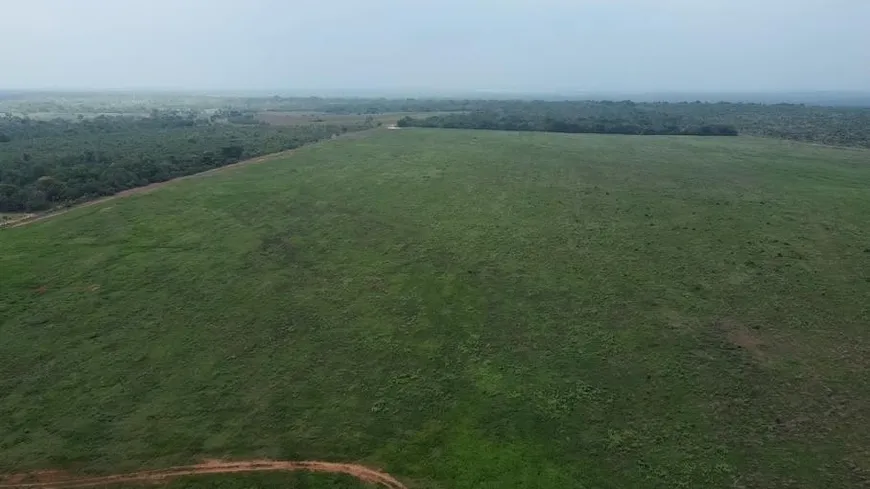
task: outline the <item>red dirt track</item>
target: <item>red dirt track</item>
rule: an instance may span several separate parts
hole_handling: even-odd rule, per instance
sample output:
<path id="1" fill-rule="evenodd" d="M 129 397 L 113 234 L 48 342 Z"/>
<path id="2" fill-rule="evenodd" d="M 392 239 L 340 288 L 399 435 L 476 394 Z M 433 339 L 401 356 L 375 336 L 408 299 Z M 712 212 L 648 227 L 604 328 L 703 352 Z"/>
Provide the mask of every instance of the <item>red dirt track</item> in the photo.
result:
<path id="1" fill-rule="evenodd" d="M 302 471 L 350 475 L 364 482 L 375 484 L 391 489 L 408 489 L 404 485 L 390 475 L 361 465 L 316 461 L 274 461 L 270 460 L 228 461 L 213 460 L 194 465 L 179 466 L 162 469 L 96 477 L 74 477 L 62 472 L 47 471 L 4 476 L 0 475 L 0 489 L 24 489 L 28 488 L 51 489 L 68 489 L 94 487 L 125 483 L 130 484 L 158 484 L 183 476 L 273 471 L 282 472 Z"/>

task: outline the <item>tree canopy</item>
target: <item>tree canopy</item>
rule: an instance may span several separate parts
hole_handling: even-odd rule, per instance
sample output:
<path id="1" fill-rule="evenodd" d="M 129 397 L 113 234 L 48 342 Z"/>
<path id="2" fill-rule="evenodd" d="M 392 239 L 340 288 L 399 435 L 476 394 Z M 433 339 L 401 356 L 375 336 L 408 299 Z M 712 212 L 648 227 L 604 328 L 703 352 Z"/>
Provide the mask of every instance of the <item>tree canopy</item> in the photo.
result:
<path id="1" fill-rule="evenodd" d="M 870 108 L 850 107 L 816 107 L 788 104 L 771 105 L 732 103 L 645 103 L 601 101 L 482 101 L 465 111 L 420 118 L 406 117 L 399 121 L 399 126 L 405 126 L 585 133 L 607 133 L 649 135 L 672 134 L 676 135 L 731 136 L 741 134 L 788 139 L 833 145 L 870 147 Z"/>
<path id="2" fill-rule="evenodd" d="M 58 205 L 91 199 L 136 187 L 210 169 L 255 156 L 293 148 L 347 131 L 369 127 L 364 124 L 336 125 L 320 124 L 286 127 L 216 123 L 187 113 L 152 113 L 150 117 L 100 117 L 76 121 L 64 120 L 38 121 L 23 117 L 0 117 L 0 133 L 8 135 L 9 141 L 0 146 L 0 212 L 40 211 Z"/>

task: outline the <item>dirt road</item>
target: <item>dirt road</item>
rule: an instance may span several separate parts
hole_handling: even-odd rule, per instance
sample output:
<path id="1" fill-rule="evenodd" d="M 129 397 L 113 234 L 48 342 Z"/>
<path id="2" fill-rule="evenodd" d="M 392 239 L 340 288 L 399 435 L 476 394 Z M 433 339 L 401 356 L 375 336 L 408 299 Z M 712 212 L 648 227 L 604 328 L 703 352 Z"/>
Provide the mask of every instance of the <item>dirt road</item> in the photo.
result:
<path id="1" fill-rule="evenodd" d="M 210 460 L 200 464 L 174 467 L 163 469 L 97 477 L 74 477 L 63 472 L 53 471 L 44 471 L 22 474 L 0 476 L 0 489 L 67 489 L 84 488 L 120 484 L 163 483 L 179 477 L 202 475 L 275 471 L 280 472 L 305 471 L 311 472 L 350 475 L 364 482 L 378 485 L 391 489 L 408 489 L 403 484 L 388 474 L 361 465 L 316 461 L 279 461 L 265 460 L 231 461 Z"/>
<path id="2" fill-rule="evenodd" d="M 54 217 L 65 213 L 77 208 L 86 207 L 98 204 L 116 199 L 138 194 L 148 193 L 166 185 L 182 180 L 204 177 L 238 167 L 262 162 L 290 155 L 295 150 L 288 150 L 282 152 L 270 154 L 247 160 L 223 166 L 202 172 L 184 176 L 161 182 L 154 183 L 144 186 L 125 190 L 115 194 L 87 202 L 67 208 L 34 215 L 8 223 L 1 227 L 13 228 L 26 225 Z"/>
<path id="3" fill-rule="evenodd" d="M 222 172 L 239 167 L 271 160 L 288 156 L 297 151 L 294 149 L 270 154 L 223 166 L 202 172 L 184 176 L 162 182 L 153 183 L 145 186 L 128 189 L 112 195 L 66 208 L 33 215 L 0 225 L 0 229 L 18 227 L 51 218 L 81 207 L 86 207 L 137 194 L 147 193 L 177 181 L 203 177 Z M 379 129 L 369 129 L 365 130 L 349 132 L 306 145 L 314 145 L 336 139 L 355 139 L 365 137 Z"/>

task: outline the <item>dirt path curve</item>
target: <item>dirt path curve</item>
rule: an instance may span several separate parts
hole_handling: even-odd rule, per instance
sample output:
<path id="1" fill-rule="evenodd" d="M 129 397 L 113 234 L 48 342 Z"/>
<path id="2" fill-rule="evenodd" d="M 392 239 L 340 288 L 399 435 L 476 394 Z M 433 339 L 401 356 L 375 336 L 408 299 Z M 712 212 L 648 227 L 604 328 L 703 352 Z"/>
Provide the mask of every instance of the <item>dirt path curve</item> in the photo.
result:
<path id="1" fill-rule="evenodd" d="M 316 461 L 279 461 L 265 460 L 231 461 L 210 460 L 200 464 L 98 477 L 72 477 L 62 472 L 46 471 L 6 476 L 0 476 L 0 489 L 67 489 L 84 488 L 126 483 L 149 483 L 156 484 L 163 483 L 182 476 L 275 471 L 283 472 L 302 471 L 350 475 L 364 482 L 378 485 L 391 489 L 408 489 L 403 484 L 388 474 L 361 465 Z"/>

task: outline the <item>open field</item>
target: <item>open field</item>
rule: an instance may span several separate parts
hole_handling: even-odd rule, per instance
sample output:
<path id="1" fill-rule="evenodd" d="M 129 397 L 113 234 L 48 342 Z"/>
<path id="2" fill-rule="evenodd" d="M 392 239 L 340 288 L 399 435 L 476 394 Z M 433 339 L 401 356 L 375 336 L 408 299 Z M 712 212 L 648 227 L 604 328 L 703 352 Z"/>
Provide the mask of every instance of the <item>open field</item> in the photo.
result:
<path id="1" fill-rule="evenodd" d="M 389 473 L 411 489 L 698 487 L 778 488 L 861 487 L 870 483 L 870 386 L 863 379 L 870 364 L 870 152 L 750 138 L 640 137 L 413 129 L 375 131 L 297 149 L 292 155 L 74 210 L 42 222 L 0 232 L 0 474 L 52 468 L 87 474 L 107 474 L 196 463 L 204 458 L 310 460 L 357 463 Z M 175 480 L 172 487 L 362 487 L 353 478 L 298 473 Z"/>

